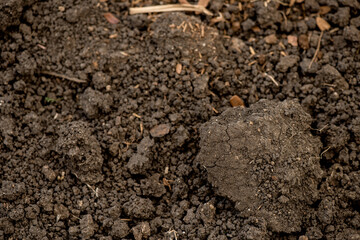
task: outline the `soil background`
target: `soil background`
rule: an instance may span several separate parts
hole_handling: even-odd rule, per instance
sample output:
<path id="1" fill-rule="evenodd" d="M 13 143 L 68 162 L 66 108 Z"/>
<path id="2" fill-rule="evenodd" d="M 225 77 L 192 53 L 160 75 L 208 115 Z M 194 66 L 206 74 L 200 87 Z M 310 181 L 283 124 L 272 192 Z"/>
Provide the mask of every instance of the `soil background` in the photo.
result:
<path id="1" fill-rule="evenodd" d="M 207 8 L 214 16 L 178 13 L 129 15 L 129 8 L 175 2 L 168 1 L 52 0 L 46 1 L 24 0 L 0 1 L 0 239 L 285 239 L 360 239 L 360 113 L 359 109 L 360 95 L 360 4 L 357 0 L 254 1 L 212 0 Z M 245 216 L 239 212 L 232 201 L 216 194 L 216 189 L 208 182 L 206 169 L 195 159 L 200 150 L 199 129 L 203 124 L 231 107 L 230 98 L 235 95 L 240 97 L 239 106 L 248 107 L 262 99 L 277 101 L 296 99 L 312 118 L 311 129 L 313 135 L 321 139 L 322 147 L 319 159 L 323 174 L 318 185 L 319 198 L 301 213 L 300 225 L 287 232 L 272 230 L 262 216 Z M 321 33 L 318 26 L 317 16 L 328 22 L 331 28 Z M 119 20 L 109 18 L 108 12 Z"/>

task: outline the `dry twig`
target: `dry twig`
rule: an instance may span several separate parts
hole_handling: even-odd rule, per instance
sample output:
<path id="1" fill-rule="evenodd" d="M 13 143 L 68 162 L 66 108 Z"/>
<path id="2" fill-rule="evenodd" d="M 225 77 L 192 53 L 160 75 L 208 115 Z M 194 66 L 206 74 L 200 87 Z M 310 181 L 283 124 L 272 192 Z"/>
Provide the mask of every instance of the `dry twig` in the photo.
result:
<path id="1" fill-rule="evenodd" d="M 321 31 L 321 33 L 319 37 L 317 47 L 314 55 L 308 67 L 310 69 L 317 56 L 320 49 L 321 41 L 323 35 L 323 31 Z"/>
<path id="2" fill-rule="evenodd" d="M 279 84 L 275 79 L 273 79 L 275 78 L 270 75 L 266 73 L 264 73 L 264 76 L 268 77 L 278 88 Z"/>
<path id="3" fill-rule="evenodd" d="M 323 155 L 324 154 L 331 149 L 331 146 L 327 148 L 320 154 L 320 158 L 322 159 Z"/>
<path id="4" fill-rule="evenodd" d="M 177 237 L 177 232 L 174 230 L 170 230 L 166 233 L 171 234 L 172 233 L 175 239 L 175 240 L 179 239 Z"/>
<path id="5" fill-rule="evenodd" d="M 145 13 L 164 12 L 184 11 L 188 11 L 201 12 L 207 15 L 212 16 L 213 14 L 204 7 L 203 6 L 187 4 L 170 4 L 166 5 L 154 6 L 142 7 L 130 8 L 129 10 L 131 15 L 136 14 Z"/>
<path id="6" fill-rule="evenodd" d="M 43 74 L 57 77 L 65 79 L 71 81 L 78 83 L 86 83 L 86 81 L 85 80 L 77 79 L 79 78 L 69 77 L 65 75 L 61 74 L 59 74 L 54 72 L 48 71 L 41 71 L 41 74 Z"/>

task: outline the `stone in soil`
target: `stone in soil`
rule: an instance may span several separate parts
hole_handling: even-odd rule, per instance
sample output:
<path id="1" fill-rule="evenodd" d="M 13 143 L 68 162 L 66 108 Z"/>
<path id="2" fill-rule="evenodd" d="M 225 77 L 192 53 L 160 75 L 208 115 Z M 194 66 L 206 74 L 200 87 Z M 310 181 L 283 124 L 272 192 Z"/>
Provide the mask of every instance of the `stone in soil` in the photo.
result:
<path id="1" fill-rule="evenodd" d="M 302 222 L 303 213 L 311 211 L 310 205 L 317 201 L 319 192 L 317 186 L 321 179 L 322 173 L 319 162 L 319 156 L 322 145 L 319 138 L 312 136 L 310 131 L 311 117 L 302 108 L 298 102 L 289 100 L 279 103 L 267 100 L 261 100 L 247 108 L 231 108 L 203 125 L 200 130 L 201 141 L 200 145 L 201 149 L 196 160 L 207 169 L 209 179 L 219 195 L 227 197 L 236 203 L 236 207 L 244 217 L 254 216 L 264 218 L 268 227 L 271 231 L 288 233 L 300 231 Z"/>
<path id="2" fill-rule="evenodd" d="M 156 137 L 162 137 L 168 134 L 170 130 L 170 125 L 168 124 L 162 124 L 158 125 L 152 128 L 150 131 L 151 136 L 155 138 Z"/>

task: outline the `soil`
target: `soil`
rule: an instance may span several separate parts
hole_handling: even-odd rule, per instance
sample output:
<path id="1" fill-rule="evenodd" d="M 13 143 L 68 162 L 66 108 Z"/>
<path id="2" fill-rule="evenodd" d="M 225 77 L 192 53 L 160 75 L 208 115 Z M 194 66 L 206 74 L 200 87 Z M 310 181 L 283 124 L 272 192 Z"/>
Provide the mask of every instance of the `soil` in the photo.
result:
<path id="1" fill-rule="evenodd" d="M 129 15 L 129 7 L 156 5 L 161 1 L 50 0 L 46 1 L 22 0 L 0 1 L 0 165 L 0 239 L 293 239 L 360 239 L 360 113 L 359 109 L 360 97 L 360 3 L 352 0 L 256 1 L 211 0 L 208 9 L 216 15 L 209 16 L 193 13 L 177 13 Z M 316 21 L 318 15 L 331 25 L 322 35 Z M 233 109 L 229 101 L 236 94 L 244 105 Z M 103 15 L 110 12 L 120 20 L 117 24 L 110 24 Z M 219 132 L 208 135 L 209 130 Z M 160 3 L 176 3 L 169 0 Z"/>
<path id="2" fill-rule="evenodd" d="M 304 212 L 312 212 L 310 206 L 319 200 L 318 185 L 323 175 L 319 163 L 322 144 L 319 137 L 312 137 L 310 130 L 311 118 L 295 100 L 286 100 L 280 103 L 263 99 L 246 109 L 238 108 L 231 108 L 225 111 L 219 116 L 204 124 L 200 131 L 201 140 L 200 145 L 201 149 L 197 159 L 207 170 L 209 180 L 218 191 L 220 195 L 227 197 L 235 202 L 235 206 L 243 217 L 253 216 L 264 219 L 269 230 L 276 232 L 284 232 L 288 233 L 301 231 L 301 219 Z"/>

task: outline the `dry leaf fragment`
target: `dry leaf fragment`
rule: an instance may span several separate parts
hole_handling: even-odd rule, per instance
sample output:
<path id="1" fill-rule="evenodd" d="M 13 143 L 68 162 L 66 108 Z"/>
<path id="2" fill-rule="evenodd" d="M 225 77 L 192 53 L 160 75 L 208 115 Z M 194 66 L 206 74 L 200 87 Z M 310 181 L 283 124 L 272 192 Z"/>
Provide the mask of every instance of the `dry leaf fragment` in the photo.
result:
<path id="1" fill-rule="evenodd" d="M 298 41 L 297 36 L 294 36 L 290 35 L 288 36 L 287 37 L 288 43 L 295 47 L 299 46 L 298 45 Z"/>
<path id="2" fill-rule="evenodd" d="M 119 23 L 119 19 L 115 17 L 112 13 L 105 13 L 104 16 L 108 22 L 112 24 L 116 24 Z"/>
<path id="3" fill-rule="evenodd" d="M 242 106 L 240 107 L 245 107 L 244 101 L 238 96 L 236 95 L 232 96 L 230 99 L 230 103 L 232 106 L 233 107 Z"/>
<path id="4" fill-rule="evenodd" d="M 182 70 L 182 66 L 179 62 L 176 66 L 176 73 L 179 74 L 180 74 Z"/>
<path id="5" fill-rule="evenodd" d="M 309 49 L 309 37 L 305 34 L 303 34 L 299 36 L 299 44 L 301 48 L 305 50 Z"/>
<path id="6" fill-rule="evenodd" d="M 296 0 L 290 0 L 289 7 L 292 7 L 295 3 Z"/>
<path id="7" fill-rule="evenodd" d="M 331 8 L 328 6 L 321 6 L 319 12 L 320 15 L 322 15 L 326 14 L 331 11 Z"/>
<path id="8" fill-rule="evenodd" d="M 279 41 L 278 40 L 275 34 L 271 34 L 271 35 L 266 36 L 264 39 L 267 44 L 275 44 Z"/>
<path id="9" fill-rule="evenodd" d="M 255 26 L 250 29 L 253 29 L 251 30 L 255 32 L 259 32 L 262 30 L 257 26 Z"/>
<path id="10" fill-rule="evenodd" d="M 162 124 L 158 125 L 152 128 L 150 131 L 151 136 L 155 138 L 156 137 L 162 137 L 168 134 L 170 130 L 170 125 L 168 124 Z"/>
<path id="11" fill-rule="evenodd" d="M 330 25 L 327 21 L 320 17 L 317 17 L 316 20 L 317 25 L 321 31 L 324 31 L 329 30 L 331 26 Z"/>

